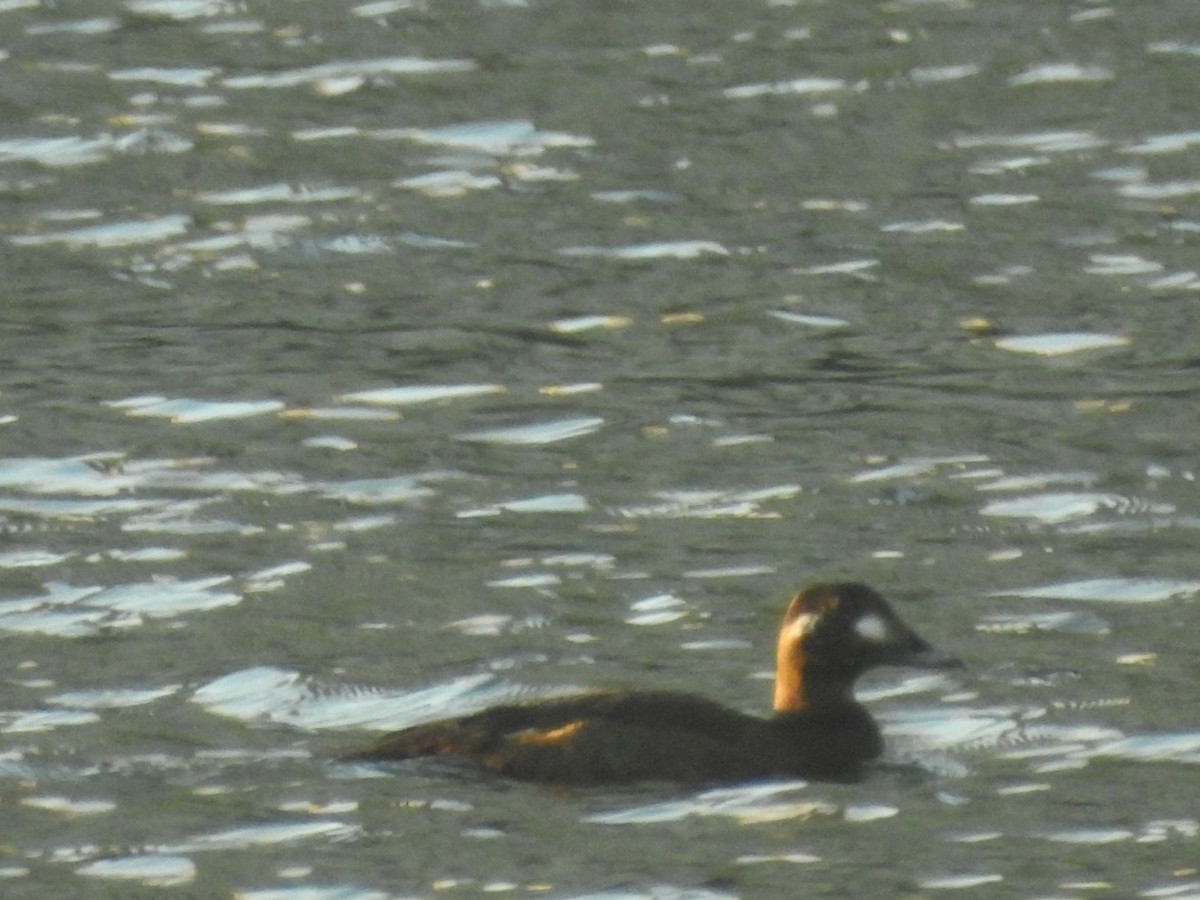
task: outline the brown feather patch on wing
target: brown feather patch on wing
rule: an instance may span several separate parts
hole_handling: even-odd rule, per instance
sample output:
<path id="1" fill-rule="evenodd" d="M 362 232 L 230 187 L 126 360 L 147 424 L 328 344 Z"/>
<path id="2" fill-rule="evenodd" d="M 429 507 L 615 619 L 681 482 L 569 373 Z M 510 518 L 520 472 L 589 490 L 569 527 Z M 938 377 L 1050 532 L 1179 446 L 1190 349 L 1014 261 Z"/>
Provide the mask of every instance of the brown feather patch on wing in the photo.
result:
<path id="1" fill-rule="evenodd" d="M 582 720 L 570 722 L 558 727 L 541 730 L 532 729 L 515 735 L 516 742 L 523 746 L 541 746 L 565 744 L 575 738 L 585 726 L 586 722 Z"/>

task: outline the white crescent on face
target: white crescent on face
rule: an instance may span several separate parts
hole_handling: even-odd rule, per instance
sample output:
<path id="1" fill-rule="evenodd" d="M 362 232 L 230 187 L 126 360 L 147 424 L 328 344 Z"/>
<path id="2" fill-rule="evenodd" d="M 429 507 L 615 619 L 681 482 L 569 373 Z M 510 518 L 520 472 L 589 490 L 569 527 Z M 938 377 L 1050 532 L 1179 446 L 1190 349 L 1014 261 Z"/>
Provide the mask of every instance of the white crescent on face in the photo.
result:
<path id="1" fill-rule="evenodd" d="M 874 613 L 861 616 L 854 624 L 854 631 L 863 639 L 872 643 L 881 644 L 889 642 L 893 637 L 890 623 L 883 617 Z"/>

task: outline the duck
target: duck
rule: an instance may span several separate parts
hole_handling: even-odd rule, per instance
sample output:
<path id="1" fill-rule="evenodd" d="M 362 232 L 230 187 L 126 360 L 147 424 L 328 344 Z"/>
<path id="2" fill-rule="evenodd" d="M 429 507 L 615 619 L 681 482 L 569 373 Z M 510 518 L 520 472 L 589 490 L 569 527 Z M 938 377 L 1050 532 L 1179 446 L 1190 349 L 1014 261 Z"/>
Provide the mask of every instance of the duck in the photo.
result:
<path id="1" fill-rule="evenodd" d="M 880 728 L 866 708 L 854 698 L 854 684 L 860 675 L 880 665 L 941 669 L 962 667 L 962 660 L 934 648 L 902 620 L 878 592 L 863 583 L 814 583 L 794 595 L 787 607 L 778 636 L 772 713 L 766 717 L 745 713 L 691 692 L 658 690 L 600 690 L 574 695 L 495 706 L 468 715 L 419 724 L 381 736 L 370 745 L 342 757 L 347 761 L 382 762 L 434 757 L 468 760 L 484 771 L 515 780 L 581 786 L 660 781 L 702 785 L 781 777 L 840 782 L 859 781 L 885 748 Z"/>

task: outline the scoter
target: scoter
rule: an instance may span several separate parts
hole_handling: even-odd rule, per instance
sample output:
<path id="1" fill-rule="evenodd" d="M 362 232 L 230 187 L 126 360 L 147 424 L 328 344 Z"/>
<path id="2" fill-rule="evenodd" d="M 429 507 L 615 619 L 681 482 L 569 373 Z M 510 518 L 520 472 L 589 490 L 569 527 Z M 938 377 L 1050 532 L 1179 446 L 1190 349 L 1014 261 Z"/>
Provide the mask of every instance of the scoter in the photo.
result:
<path id="1" fill-rule="evenodd" d="M 961 660 L 933 648 L 904 623 L 876 591 L 860 582 L 810 585 L 790 600 L 778 638 L 773 714 L 765 718 L 746 714 L 693 693 L 649 690 L 604 691 L 493 707 L 470 715 L 417 725 L 384 735 L 369 746 L 342 759 L 385 761 L 431 756 L 464 758 L 508 778 L 564 785 L 596 785 L 661 780 L 698 784 L 741 781 L 778 775 L 831 781 L 856 781 L 884 749 L 879 726 L 852 693 L 856 678 L 880 664 L 941 669 L 962 666 Z"/>

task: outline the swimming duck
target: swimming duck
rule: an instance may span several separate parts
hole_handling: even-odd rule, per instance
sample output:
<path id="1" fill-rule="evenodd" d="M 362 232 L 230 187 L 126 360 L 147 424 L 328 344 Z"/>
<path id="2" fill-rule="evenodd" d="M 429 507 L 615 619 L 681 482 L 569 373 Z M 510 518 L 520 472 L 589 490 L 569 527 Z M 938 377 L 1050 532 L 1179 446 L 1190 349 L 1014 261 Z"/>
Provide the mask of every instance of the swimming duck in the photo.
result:
<path id="1" fill-rule="evenodd" d="M 428 756 L 464 757 L 489 770 L 514 779 L 563 784 L 590 785 L 656 780 L 696 783 L 728 782 L 775 776 L 793 776 L 832 781 L 852 781 L 861 778 L 866 765 L 881 754 L 884 745 L 879 727 L 853 694 L 854 681 L 864 672 L 881 664 L 945 669 L 963 665 L 958 659 L 935 650 L 903 622 L 876 591 L 860 583 L 833 583 L 808 586 L 790 601 L 779 633 L 772 716 L 764 718 L 746 714 L 695 694 L 654 690 L 607 691 L 493 707 L 470 715 L 418 725 L 384 735 L 368 747 L 344 758 L 356 760 L 399 760 Z"/>

